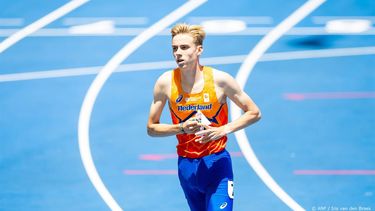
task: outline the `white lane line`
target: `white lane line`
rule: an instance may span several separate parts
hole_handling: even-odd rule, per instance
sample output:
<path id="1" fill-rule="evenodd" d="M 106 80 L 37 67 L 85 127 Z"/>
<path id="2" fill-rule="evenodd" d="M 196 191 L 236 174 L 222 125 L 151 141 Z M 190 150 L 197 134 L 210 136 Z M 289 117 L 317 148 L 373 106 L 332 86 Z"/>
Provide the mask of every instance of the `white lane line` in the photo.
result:
<path id="1" fill-rule="evenodd" d="M 375 46 L 369 46 L 367 47 L 344 48 L 329 49 L 315 50 L 296 51 L 286 52 L 272 53 L 264 54 L 259 61 L 279 61 L 290 60 L 303 59 L 326 58 L 334 57 L 353 56 L 358 56 L 371 55 L 375 54 Z"/>
<path id="2" fill-rule="evenodd" d="M 72 34 L 69 32 L 69 28 L 48 28 L 42 29 L 30 35 L 30 37 L 66 37 L 89 36 L 96 36 L 100 37 L 107 36 L 134 36 L 138 35 L 148 28 L 142 27 L 116 27 L 113 33 L 107 34 L 94 33 L 90 34 Z M 375 29 L 373 26 L 367 30 L 363 32 L 355 33 L 344 33 L 340 32 L 334 33 L 326 31 L 325 27 L 296 27 L 283 34 L 286 36 L 300 36 L 327 35 L 325 36 L 334 35 L 359 36 L 371 36 L 375 35 Z M 265 35 L 271 31 L 274 27 L 249 27 L 241 31 L 225 33 L 217 33 L 207 32 L 207 35 L 214 36 L 260 36 Z M 0 29 L 0 37 L 4 37 L 14 33 L 18 31 L 18 29 Z M 170 31 L 171 30 L 167 29 L 160 32 L 157 36 L 170 36 Z"/>
<path id="3" fill-rule="evenodd" d="M 0 26 L 21 26 L 24 22 L 25 21 L 21 18 L 0 18 Z"/>
<path id="4" fill-rule="evenodd" d="M 329 21 L 333 20 L 342 19 L 364 19 L 372 21 L 374 24 L 375 22 L 375 16 L 315 16 L 313 17 L 312 18 L 312 22 L 315 24 L 324 24 Z"/>
<path id="5" fill-rule="evenodd" d="M 78 129 L 79 148 L 80 150 L 81 158 L 87 174 L 90 180 L 102 198 L 111 210 L 122 210 L 105 186 L 97 171 L 92 158 L 89 141 L 89 128 L 91 115 L 95 101 L 101 89 L 114 70 L 132 53 L 138 48 L 161 31 L 176 21 L 206 2 L 208 0 L 190 0 L 154 24 L 149 28 L 133 39 L 127 44 L 117 53 L 112 57 L 99 73 L 89 88 L 84 99 L 79 116 Z"/>
<path id="6" fill-rule="evenodd" d="M 250 74 L 257 62 L 269 47 L 284 34 L 295 25 L 326 1 L 324 0 L 309 0 L 278 25 L 259 42 L 249 54 L 243 63 L 236 77 L 236 79 L 241 87 L 244 88 Z M 304 208 L 302 207 L 281 188 L 262 165 L 256 156 L 248 140 L 245 130 L 241 130 L 234 133 L 241 150 L 250 166 L 251 166 L 261 179 L 276 196 L 280 198 L 287 206 L 293 210 L 298 211 L 304 210 Z M 231 113 L 232 119 L 236 119 L 240 117 L 242 111 L 231 101 Z"/>
<path id="7" fill-rule="evenodd" d="M 248 24 L 257 24 L 261 25 L 266 24 L 272 24 L 273 22 L 273 18 L 269 16 L 208 16 L 206 17 L 192 17 L 188 19 L 189 21 L 187 22 L 192 23 L 199 24 L 204 21 L 215 20 L 239 20 L 243 21 Z"/>
<path id="8" fill-rule="evenodd" d="M 63 19 L 63 25 L 70 26 L 77 25 L 86 24 L 99 21 L 109 20 L 113 21 L 116 25 L 144 25 L 148 23 L 148 18 L 146 17 L 71 17 Z"/>
<path id="9" fill-rule="evenodd" d="M 75 9 L 79 7 L 85 3 L 89 1 L 90 0 L 73 0 L 68 3 L 50 13 L 18 31 L 13 34 L 0 43 L 0 53 L 4 52 L 5 50 L 13 45 L 20 40 L 36 31 L 57 19 L 61 17 Z"/>
<path id="10" fill-rule="evenodd" d="M 264 62 L 281 61 L 303 59 L 327 58 L 334 57 L 354 56 L 375 55 L 375 46 L 371 46 L 367 47 L 345 48 L 314 50 L 281 52 L 269 53 L 262 55 L 258 62 Z M 104 66 L 94 66 L 90 67 L 74 68 L 43 71 L 7 74 L 0 74 L 0 82 L 5 82 L 40 79 L 55 78 L 78 76 L 97 74 Z M 119 65 L 115 72 L 126 72 L 143 71 L 175 68 L 176 64 L 175 61 L 170 61 L 148 62 Z M 201 60 L 202 64 L 207 65 L 221 65 L 242 63 L 247 55 L 234 55 L 232 56 L 226 56 L 203 58 Z"/>

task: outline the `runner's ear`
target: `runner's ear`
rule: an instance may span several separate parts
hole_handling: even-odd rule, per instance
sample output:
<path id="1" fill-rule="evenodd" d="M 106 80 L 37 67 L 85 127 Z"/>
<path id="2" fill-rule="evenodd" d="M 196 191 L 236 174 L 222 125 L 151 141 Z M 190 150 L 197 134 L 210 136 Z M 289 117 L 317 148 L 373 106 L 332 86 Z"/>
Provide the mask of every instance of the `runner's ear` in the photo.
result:
<path id="1" fill-rule="evenodd" d="M 200 56 L 202 54 L 203 50 L 203 46 L 202 45 L 198 45 L 197 48 L 197 55 Z"/>

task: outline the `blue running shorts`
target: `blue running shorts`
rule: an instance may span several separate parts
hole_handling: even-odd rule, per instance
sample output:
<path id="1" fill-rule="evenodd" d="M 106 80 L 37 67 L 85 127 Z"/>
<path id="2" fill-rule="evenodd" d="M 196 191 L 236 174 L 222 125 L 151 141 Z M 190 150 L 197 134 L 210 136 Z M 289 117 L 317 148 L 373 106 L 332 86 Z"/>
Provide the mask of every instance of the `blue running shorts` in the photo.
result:
<path id="1" fill-rule="evenodd" d="M 178 160 L 178 173 L 181 186 L 183 190 L 191 211 L 231 211 L 233 208 L 233 174 L 230 154 L 225 149 L 223 151 L 200 158 L 194 158 L 196 159 L 182 157 L 180 156 Z"/>

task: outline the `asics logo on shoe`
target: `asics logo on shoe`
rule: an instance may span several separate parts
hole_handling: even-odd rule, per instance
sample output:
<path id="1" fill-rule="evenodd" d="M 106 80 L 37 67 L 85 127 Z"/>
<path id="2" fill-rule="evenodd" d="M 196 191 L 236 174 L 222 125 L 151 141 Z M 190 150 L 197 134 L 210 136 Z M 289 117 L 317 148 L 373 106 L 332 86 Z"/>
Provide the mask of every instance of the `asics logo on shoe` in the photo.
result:
<path id="1" fill-rule="evenodd" d="M 223 202 L 220 207 L 220 209 L 223 209 L 227 207 L 227 202 Z"/>

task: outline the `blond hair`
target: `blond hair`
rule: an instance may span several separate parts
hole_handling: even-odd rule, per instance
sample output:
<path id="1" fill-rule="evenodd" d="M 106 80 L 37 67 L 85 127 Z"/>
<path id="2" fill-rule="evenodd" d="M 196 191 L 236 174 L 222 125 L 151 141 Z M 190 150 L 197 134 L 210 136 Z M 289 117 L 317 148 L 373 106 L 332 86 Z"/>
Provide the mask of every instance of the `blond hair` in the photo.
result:
<path id="1" fill-rule="evenodd" d="M 202 26 L 198 25 L 191 25 L 184 23 L 178 23 L 180 24 L 176 24 L 171 30 L 172 38 L 178 34 L 182 34 L 186 33 L 191 35 L 193 37 L 195 45 L 202 45 L 206 34 Z"/>

